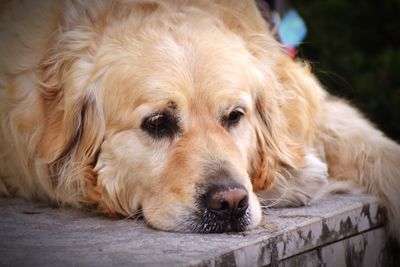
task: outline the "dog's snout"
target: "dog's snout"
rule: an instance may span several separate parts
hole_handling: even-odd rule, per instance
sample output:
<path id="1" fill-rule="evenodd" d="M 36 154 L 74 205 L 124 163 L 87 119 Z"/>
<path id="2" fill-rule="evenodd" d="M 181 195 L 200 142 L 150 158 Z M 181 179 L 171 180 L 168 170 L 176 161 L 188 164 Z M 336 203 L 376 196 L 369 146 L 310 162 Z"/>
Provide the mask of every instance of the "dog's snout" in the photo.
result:
<path id="1" fill-rule="evenodd" d="M 252 192 L 247 190 L 241 179 L 235 178 L 237 175 L 233 168 L 227 162 L 218 162 L 218 164 L 208 166 L 206 171 L 207 175 L 204 184 L 198 187 L 197 204 L 197 210 L 195 218 L 195 231 L 209 233 L 234 232 L 245 231 L 247 227 L 253 223 L 252 219 L 254 205 Z"/>
<path id="2" fill-rule="evenodd" d="M 225 217 L 236 218 L 240 218 L 244 216 L 248 207 L 248 192 L 243 186 L 239 185 L 214 185 L 207 190 L 206 197 L 206 208 L 211 212 L 219 216 Z"/>

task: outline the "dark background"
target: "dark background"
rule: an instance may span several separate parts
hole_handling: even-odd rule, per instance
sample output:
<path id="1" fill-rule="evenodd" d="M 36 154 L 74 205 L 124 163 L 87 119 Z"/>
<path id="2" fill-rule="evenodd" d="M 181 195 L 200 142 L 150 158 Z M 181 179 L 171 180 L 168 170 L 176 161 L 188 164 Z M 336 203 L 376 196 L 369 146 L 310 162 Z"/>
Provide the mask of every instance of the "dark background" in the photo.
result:
<path id="1" fill-rule="evenodd" d="M 297 1 L 286 1 L 288 6 L 296 9 L 305 21 L 308 29 L 308 34 L 304 42 L 299 48 L 298 56 L 311 62 L 314 72 L 328 91 L 337 96 L 344 97 L 361 110 L 369 119 L 389 136 L 398 141 L 400 140 L 400 0 L 387 1 L 357 0 L 299 0 Z"/>

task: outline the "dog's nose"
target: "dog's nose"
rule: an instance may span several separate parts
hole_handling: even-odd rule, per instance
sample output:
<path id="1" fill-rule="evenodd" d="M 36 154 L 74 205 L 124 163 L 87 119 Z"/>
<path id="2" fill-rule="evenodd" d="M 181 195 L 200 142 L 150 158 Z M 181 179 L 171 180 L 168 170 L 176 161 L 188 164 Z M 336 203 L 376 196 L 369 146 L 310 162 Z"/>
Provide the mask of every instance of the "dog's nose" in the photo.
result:
<path id="1" fill-rule="evenodd" d="M 234 218 L 238 219 L 244 216 L 248 207 L 248 192 L 243 186 L 234 184 L 232 185 L 215 185 L 209 188 L 206 194 L 206 208 L 213 213 L 219 216 L 225 217 Z"/>

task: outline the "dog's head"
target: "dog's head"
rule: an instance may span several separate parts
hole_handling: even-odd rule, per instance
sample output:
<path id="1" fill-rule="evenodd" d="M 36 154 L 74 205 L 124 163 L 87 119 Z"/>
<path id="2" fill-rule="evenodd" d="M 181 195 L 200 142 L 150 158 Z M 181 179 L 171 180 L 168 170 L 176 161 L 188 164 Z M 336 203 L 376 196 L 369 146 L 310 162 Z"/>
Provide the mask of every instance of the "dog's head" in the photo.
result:
<path id="1" fill-rule="evenodd" d="M 283 173 L 283 169 L 300 167 L 303 161 L 303 144 L 310 140 L 312 125 L 308 115 L 317 109 L 317 95 L 305 88 L 314 86 L 314 81 L 305 68 L 290 60 L 272 36 L 253 2 L 241 1 L 230 1 L 229 5 L 199 1 L 181 3 L 172 1 L 137 1 L 133 3 L 91 3 L 89 7 L 69 6 L 65 20 L 41 66 L 43 103 L 46 117 L 42 138 L 38 148 L 38 156 L 47 163 L 61 201 L 73 203 L 77 198 L 81 202 L 96 203 L 105 212 L 131 217 L 141 211 L 146 221 L 155 228 L 174 231 L 209 232 L 240 231 L 256 226 L 261 220 L 261 208 L 254 191 L 269 188 Z"/>

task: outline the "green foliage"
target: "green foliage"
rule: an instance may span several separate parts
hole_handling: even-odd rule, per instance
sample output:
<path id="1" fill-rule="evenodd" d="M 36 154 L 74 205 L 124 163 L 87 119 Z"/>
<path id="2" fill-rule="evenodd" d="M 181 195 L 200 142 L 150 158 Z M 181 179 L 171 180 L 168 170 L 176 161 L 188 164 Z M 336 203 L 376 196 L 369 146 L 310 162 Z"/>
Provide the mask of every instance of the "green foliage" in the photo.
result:
<path id="1" fill-rule="evenodd" d="M 300 56 L 308 60 L 312 63 L 315 72 L 321 81 L 332 94 L 349 99 L 355 105 L 371 120 L 388 135 L 395 139 L 400 140 L 400 1 L 392 0 L 375 1 L 369 0 L 356 0 L 352 1 L 342 0 L 302 0 L 293 3 L 306 22 L 309 32 L 304 44 L 300 48 Z"/>

